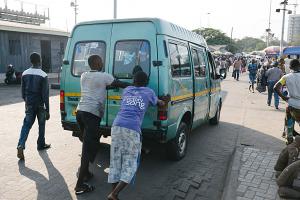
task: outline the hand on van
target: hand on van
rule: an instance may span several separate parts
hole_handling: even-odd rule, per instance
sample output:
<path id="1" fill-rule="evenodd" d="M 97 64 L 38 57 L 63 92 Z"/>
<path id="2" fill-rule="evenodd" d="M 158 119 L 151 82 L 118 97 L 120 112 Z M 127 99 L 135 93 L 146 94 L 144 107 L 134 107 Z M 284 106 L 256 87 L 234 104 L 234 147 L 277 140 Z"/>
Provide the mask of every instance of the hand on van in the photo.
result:
<path id="1" fill-rule="evenodd" d="M 167 105 L 168 103 L 169 101 L 170 103 L 171 97 L 168 93 L 168 95 L 160 96 L 158 102 L 158 106 L 162 106 L 160 107 Z"/>
<path id="2" fill-rule="evenodd" d="M 159 99 L 157 101 L 157 105 L 160 107 L 162 107 L 166 105 L 164 101 Z"/>

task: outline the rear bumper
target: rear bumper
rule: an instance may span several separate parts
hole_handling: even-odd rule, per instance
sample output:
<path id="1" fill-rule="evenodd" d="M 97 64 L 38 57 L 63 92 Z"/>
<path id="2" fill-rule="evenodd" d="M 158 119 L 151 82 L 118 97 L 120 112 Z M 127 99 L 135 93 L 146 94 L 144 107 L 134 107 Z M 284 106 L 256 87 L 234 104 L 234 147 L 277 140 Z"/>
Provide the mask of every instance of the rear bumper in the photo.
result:
<path id="1" fill-rule="evenodd" d="M 158 141 L 162 143 L 168 142 L 167 141 L 167 127 L 163 127 L 165 128 L 155 129 L 157 130 L 149 129 L 142 129 L 142 134 L 144 139 L 149 139 Z M 72 122 L 62 121 L 62 128 L 63 126 L 64 130 L 73 131 L 73 136 L 78 137 L 79 134 L 76 134 L 77 131 L 77 133 L 80 131 L 78 126 L 77 123 Z M 111 128 L 110 126 L 100 126 L 100 129 L 101 135 L 106 136 L 104 137 L 110 136 Z"/>

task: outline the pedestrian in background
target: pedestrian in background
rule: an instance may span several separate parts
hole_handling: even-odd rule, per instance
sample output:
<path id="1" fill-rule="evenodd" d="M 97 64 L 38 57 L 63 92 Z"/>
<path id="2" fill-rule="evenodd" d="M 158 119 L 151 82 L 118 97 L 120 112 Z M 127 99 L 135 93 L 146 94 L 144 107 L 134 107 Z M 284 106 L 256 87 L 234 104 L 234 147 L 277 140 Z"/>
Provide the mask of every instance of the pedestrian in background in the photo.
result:
<path id="1" fill-rule="evenodd" d="M 235 80 L 239 81 L 240 70 L 241 68 L 242 62 L 240 58 L 237 59 L 239 60 L 234 61 L 233 66 L 233 76 Z"/>
<path id="2" fill-rule="evenodd" d="M 278 68 L 278 62 L 273 62 L 270 69 L 266 72 L 268 87 L 268 98 L 267 103 L 270 107 L 273 94 L 274 94 L 274 104 L 276 109 L 278 109 L 279 103 L 279 97 L 277 92 L 273 89 L 275 84 L 278 82 L 283 75 L 283 74 L 282 70 Z"/>
<path id="3" fill-rule="evenodd" d="M 128 184 L 132 182 L 137 170 L 140 157 L 142 143 L 141 142 L 142 137 L 141 134 L 141 125 L 148 106 L 153 106 L 157 105 L 162 106 L 164 105 L 164 101 L 158 99 L 153 90 L 147 87 L 148 81 L 148 77 L 146 73 L 142 71 L 140 71 L 134 74 L 134 86 L 130 86 L 123 90 L 121 107 L 113 124 L 111 134 L 112 139 L 111 144 L 110 168 L 108 178 L 108 182 L 112 184 L 112 191 L 108 196 L 108 200 L 118 200 L 118 195 Z"/>
<path id="4" fill-rule="evenodd" d="M 257 88 L 256 88 L 261 94 L 261 92 L 265 92 L 266 90 L 267 83 L 267 79 L 266 75 L 268 62 L 265 62 L 262 67 L 258 70 L 257 77 Z"/>
<path id="5" fill-rule="evenodd" d="M 34 52 L 30 56 L 30 60 L 32 65 L 29 69 L 25 70 L 22 74 L 22 97 L 25 102 L 25 116 L 22 127 L 19 140 L 17 147 L 17 157 L 20 159 L 24 159 L 24 154 L 25 144 L 28 137 L 29 132 L 37 116 L 39 128 L 39 134 L 37 142 L 37 149 L 42 150 L 50 148 L 50 144 L 45 144 L 45 121 L 50 118 L 49 109 L 49 88 L 47 74 L 41 70 L 41 58 L 39 54 Z"/>
<path id="6" fill-rule="evenodd" d="M 80 129 L 81 134 L 83 139 L 81 159 L 81 164 L 79 172 L 78 178 L 75 189 L 75 194 L 79 195 L 84 193 L 93 191 L 94 187 L 86 183 L 93 175 L 93 174 L 89 172 L 89 162 L 93 163 L 96 156 L 101 135 L 100 132 L 100 123 L 104 113 L 104 108 L 106 96 L 106 87 L 109 86 L 125 88 L 130 84 L 113 79 L 115 78 L 112 75 L 104 72 L 102 72 L 103 65 L 102 58 L 97 55 L 91 55 L 88 59 L 88 63 L 91 69 L 90 71 L 86 72 L 81 75 L 80 83 L 81 87 L 81 96 L 80 101 L 77 108 L 76 119 Z"/>
<path id="7" fill-rule="evenodd" d="M 249 78 L 250 84 L 249 86 L 249 90 L 250 92 L 252 87 L 252 91 L 254 94 L 254 86 L 256 78 L 256 76 L 258 68 L 257 64 L 255 60 L 256 59 L 252 59 L 252 61 L 253 62 L 249 63 L 248 68 L 249 74 Z"/>

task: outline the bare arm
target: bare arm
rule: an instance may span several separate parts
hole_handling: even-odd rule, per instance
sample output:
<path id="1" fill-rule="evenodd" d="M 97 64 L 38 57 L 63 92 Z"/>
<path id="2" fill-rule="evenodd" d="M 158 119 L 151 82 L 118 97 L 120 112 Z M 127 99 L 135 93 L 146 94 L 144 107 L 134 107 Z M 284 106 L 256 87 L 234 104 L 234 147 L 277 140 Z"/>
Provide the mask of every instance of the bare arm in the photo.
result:
<path id="1" fill-rule="evenodd" d="M 284 101 L 288 101 L 289 98 L 283 95 L 281 91 L 283 90 L 281 90 L 282 86 L 282 85 L 279 81 L 275 84 L 274 89 L 278 94 Z"/>
<path id="2" fill-rule="evenodd" d="M 125 88 L 132 85 L 132 84 L 125 82 L 115 79 L 110 85 L 106 87 L 107 89 L 120 88 Z"/>

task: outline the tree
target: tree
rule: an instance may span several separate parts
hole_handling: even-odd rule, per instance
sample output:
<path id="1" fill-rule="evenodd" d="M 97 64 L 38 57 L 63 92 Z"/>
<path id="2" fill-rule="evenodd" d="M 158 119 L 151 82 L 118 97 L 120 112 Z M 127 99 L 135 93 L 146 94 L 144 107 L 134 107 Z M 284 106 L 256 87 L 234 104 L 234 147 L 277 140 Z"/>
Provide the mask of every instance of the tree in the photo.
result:
<path id="1" fill-rule="evenodd" d="M 239 47 L 234 43 L 236 42 L 232 42 L 232 43 L 227 45 L 225 48 L 226 50 L 232 53 L 236 53 L 239 52 Z"/>
<path id="2" fill-rule="evenodd" d="M 227 35 L 219 30 L 211 28 L 204 28 L 200 29 L 196 29 L 192 31 L 195 32 L 198 34 L 202 35 L 205 39 L 208 45 L 225 45 L 230 44 L 231 40 Z"/>
<path id="3" fill-rule="evenodd" d="M 262 50 L 267 47 L 266 46 L 265 42 L 263 40 L 256 38 L 248 37 L 246 37 L 240 40 L 236 41 L 237 46 L 238 46 L 240 51 L 243 52 L 249 52 Z"/>

